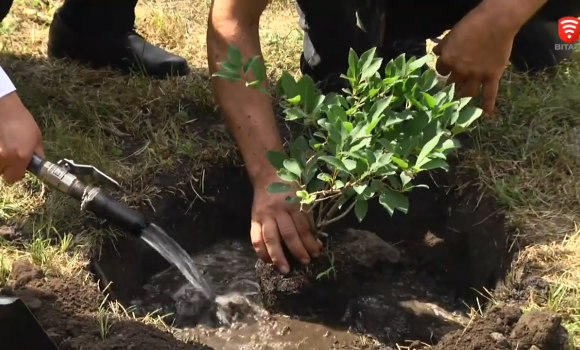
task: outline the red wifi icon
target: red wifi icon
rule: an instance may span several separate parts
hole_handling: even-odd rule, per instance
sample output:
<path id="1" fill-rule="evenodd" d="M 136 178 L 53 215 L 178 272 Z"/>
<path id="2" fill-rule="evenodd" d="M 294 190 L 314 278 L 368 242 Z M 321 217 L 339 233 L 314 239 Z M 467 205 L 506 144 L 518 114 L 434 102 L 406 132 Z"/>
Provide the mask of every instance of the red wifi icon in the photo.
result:
<path id="1" fill-rule="evenodd" d="M 560 39 L 564 42 L 569 44 L 573 43 L 579 39 L 580 35 L 580 19 L 573 17 L 564 17 L 559 20 L 558 32 Z"/>

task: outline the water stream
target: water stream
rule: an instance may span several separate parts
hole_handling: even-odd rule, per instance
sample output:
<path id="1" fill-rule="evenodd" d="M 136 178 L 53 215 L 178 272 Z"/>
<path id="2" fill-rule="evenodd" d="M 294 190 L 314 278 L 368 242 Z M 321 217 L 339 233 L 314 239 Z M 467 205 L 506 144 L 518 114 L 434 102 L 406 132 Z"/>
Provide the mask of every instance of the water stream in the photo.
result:
<path id="1" fill-rule="evenodd" d="M 215 298 L 215 293 L 211 285 L 207 283 L 201 275 L 188 253 L 176 242 L 170 237 L 159 227 L 154 224 L 150 224 L 142 233 L 141 238 L 178 269 L 192 286 L 202 293 L 204 297 L 212 303 Z"/>

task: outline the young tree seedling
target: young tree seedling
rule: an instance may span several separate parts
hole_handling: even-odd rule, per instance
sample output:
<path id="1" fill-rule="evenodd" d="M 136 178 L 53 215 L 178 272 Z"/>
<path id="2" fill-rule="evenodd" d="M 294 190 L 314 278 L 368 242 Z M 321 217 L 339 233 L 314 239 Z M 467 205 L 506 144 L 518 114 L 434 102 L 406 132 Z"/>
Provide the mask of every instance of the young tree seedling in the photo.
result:
<path id="1" fill-rule="evenodd" d="M 421 70 L 433 58 L 428 56 L 406 59 L 404 54 L 387 63 L 383 74 L 379 74 L 383 61 L 372 48 L 359 56 L 351 49 L 348 59 L 349 69 L 343 77 L 350 83 L 350 88 L 343 90 L 344 94 L 333 93 L 324 95 L 318 90 L 310 77 L 304 76 L 297 80 L 287 72 L 283 72 L 276 85 L 278 94 L 283 98 L 282 103 L 286 120 L 298 123 L 304 127 L 302 135 L 290 141 L 285 152 L 267 151 L 267 157 L 282 181 L 268 185 L 269 193 L 287 193 L 295 190 L 295 196 L 288 196 L 287 201 L 300 203 L 302 210 L 316 215 L 313 224 L 317 234 L 327 226 L 343 218 L 353 210 L 359 221 L 364 219 L 368 210 L 368 201 L 375 197 L 391 216 L 397 210 L 406 214 L 410 205 L 406 194 L 414 188 L 427 186 L 413 181 L 420 172 L 438 169 L 448 170 L 447 155 L 461 145 L 454 137 L 463 132 L 482 115 L 482 109 L 467 104 L 472 98 L 454 99 L 454 84 L 435 92 L 437 81 L 434 69 Z M 245 62 L 237 47 L 229 46 L 226 62 L 219 63 L 224 68 L 213 75 L 233 82 L 244 81 L 246 85 L 269 95 L 264 83 L 264 63 L 256 56 Z"/>

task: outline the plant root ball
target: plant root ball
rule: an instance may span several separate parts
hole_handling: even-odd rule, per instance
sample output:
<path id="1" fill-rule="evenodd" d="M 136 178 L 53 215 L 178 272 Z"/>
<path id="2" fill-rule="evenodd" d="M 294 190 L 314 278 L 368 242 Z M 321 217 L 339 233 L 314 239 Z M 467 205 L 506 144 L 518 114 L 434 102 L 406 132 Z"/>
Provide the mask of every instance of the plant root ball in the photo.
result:
<path id="1" fill-rule="evenodd" d="M 256 264 L 256 273 L 264 306 L 269 312 L 300 316 L 306 316 L 322 310 L 338 314 L 345 310 L 350 296 L 356 283 L 356 271 L 362 269 L 368 269 L 382 262 L 399 262 L 400 254 L 396 248 L 381 239 L 373 232 L 348 229 L 329 240 L 322 255 L 306 266 L 293 261 L 288 257 L 290 261 L 290 272 L 286 275 L 280 274 L 271 264 L 267 264 L 260 260 Z"/>

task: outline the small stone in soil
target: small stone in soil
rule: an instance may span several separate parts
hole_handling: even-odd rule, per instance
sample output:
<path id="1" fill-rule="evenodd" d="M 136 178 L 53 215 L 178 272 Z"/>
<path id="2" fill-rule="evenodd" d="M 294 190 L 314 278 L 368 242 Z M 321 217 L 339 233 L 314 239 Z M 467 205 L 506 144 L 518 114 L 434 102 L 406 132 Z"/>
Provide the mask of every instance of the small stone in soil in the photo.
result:
<path id="1" fill-rule="evenodd" d="M 25 285 L 30 282 L 34 280 L 43 278 L 44 274 L 40 268 L 34 265 L 30 261 L 23 259 L 19 259 L 14 262 L 12 266 L 12 271 L 10 275 L 14 282 L 14 286 L 18 288 L 19 287 Z"/>

